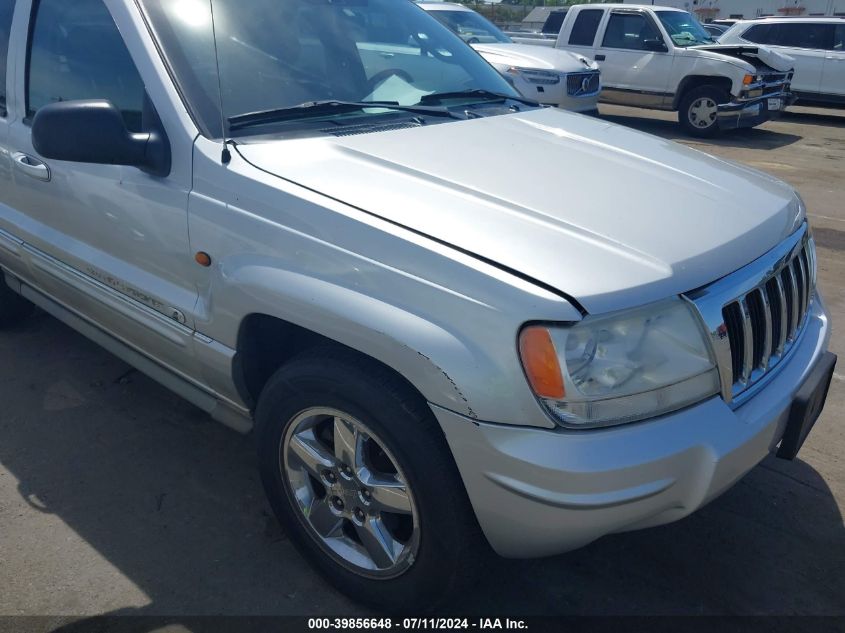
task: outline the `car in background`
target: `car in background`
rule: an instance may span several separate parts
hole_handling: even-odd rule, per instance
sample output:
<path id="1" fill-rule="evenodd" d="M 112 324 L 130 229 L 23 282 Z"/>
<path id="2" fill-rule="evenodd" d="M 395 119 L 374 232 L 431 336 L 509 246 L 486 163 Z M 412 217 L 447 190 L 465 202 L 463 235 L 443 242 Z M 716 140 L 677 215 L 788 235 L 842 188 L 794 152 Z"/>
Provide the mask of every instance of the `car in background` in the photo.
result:
<path id="1" fill-rule="evenodd" d="M 428 12 L 440 22 L 459 35 L 504 76 L 524 96 L 543 104 L 557 106 L 575 112 L 596 112 L 601 87 L 600 72 L 597 64 L 585 56 L 565 51 L 516 43 L 485 17 L 463 5 L 444 2 L 422 2 L 418 5 Z"/>
<path id="2" fill-rule="evenodd" d="M 783 109 L 794 101 L 790 88 L 793 60 L 788 56 L 763 46 L 729 45 L 714 42 L 695 17 L 686 11 L 666 6 L 601 3 L 573 5 L 567 12 L 556 40 L 524 40 L 524 44 L 574 52 L 599 61 L 603 87 L 600 100 L 606 103 L 678 112 L 679 123 L 688 134 L 703 137 L 713 137 L 725 130 L 755 126 L 777 117 Z"/>
<path id="3" fill-rule="evenodd" d="M 762 44 L 786 54 L 794 59 L 794 75 L 791 87 L 801 102 L 845 106 L 845 19 L 836 17 L 786 18 L 771 17 L 738 22 L 720 38 L 720 44 Z"/>
<path id="4" fill-rule="evenodd" d="M 702 24 L 702 26 L 707 33 L 715 40 L 717 40 L 727 31 L 729 27 L 716 24 L 708 23 L 706 24 Z"/>
<path id="5" fill-rule="evenodd" d="M 539 29 L 525 30 L 520 27 L 513 28 L 509 31 L 505 31 L 506 35 L 516 37 L 531 37 L 541 39 L 548 38 L 555 39 L 559 31 L 568 7 L 552 11 L 548 15 L 544 23 Z M 431 1 L 441 1 L 439 0 L 428 0 Z"/>

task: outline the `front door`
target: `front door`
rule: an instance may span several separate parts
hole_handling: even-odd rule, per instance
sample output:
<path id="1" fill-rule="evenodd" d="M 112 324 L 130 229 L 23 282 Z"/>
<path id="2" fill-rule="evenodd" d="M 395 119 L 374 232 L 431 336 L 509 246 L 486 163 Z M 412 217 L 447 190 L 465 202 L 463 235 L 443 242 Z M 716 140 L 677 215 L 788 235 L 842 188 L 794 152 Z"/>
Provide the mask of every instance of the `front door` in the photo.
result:
<path id="1" fill-rule="evenodd" d="M 831 95 L 845 99 L 845 23 L 835 25 L 835 33 L 833 43 L 829 50 L 826 53 L 822 80 L 820 90 L 824 95 Z"/>
<path id="2" fill-rule="evenodd" d="M 14 0 L 0 0 L 0 219 L 8 213 L 8 193 L 11 187 L 12 181 L 10 152 L 8 144 L 8 135 L 11 118 L 8 105 L 10 93 L 7 84 L 14 83 L 6 80 L 14 75 L 7 70 L 12 67 L 13 59 L 9 54 L 14 4 Z M 0 222 L 0 264 L 16 272 L 20 271 L 22 266 L 19 255 L 19 245 L 8 232 L 3 231 L 3 226 Z M 0 283 L 4 283 L 1 272 Z"/>
<path id="3" fill-rule="evenodd" d="M 104 0 L 18 0 L 18 5 L 31 5 L 28 44 L 22 36 L 17 51 L 16 111 L 7 135 L 13 185 L 6 195 L 0 226 L 25 242 L 34 287 L 137 350 L 184 376 L 198 374 L 191 353 L 192 314 L 197 298 L 187 231 L 187 204 L 191 172 L 175 168 L 168 177 L 156 177 L 133 167 L 75 163 L 44 159 L 34 149 L 31 134 L 32 119 L 40 108 L 55 102 L 84 99 L 107 99 L 121 110 L 128 130 L 141 133 L 156 112 L 139 72 Z"/>
<path id="4" fill-rule="evenodd" d="M 650 16 L 640 11 L 622 11 L 614 10 L 609 15 L 602 38 L 595 50 L 595 57 L 599 62 L 604 88 L 602 100 L 646 107 L 662 107 L 670 97 L 667 93 L 673 59 L 671 52 L 648 50 L 649 41 L 665 42 L 664 37 Z"/>

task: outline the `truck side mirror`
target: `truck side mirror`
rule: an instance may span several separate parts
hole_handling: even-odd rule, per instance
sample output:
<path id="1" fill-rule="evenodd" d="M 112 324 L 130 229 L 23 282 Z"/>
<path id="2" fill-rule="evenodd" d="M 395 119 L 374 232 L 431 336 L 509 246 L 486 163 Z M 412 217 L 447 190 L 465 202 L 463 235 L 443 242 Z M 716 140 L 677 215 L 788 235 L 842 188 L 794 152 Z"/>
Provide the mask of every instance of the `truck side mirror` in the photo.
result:
<path id="1" fill-rule="evenodd" d="M 668 48 L 662 40 L 658 38 L 643 39 L 643 46 L 644 50 L 655 52 L 668 52 Z"/>
<path id="2" fill-rule="evenodd" d="M 111 102 L 103 100 L 78 100 L 50 104 L 38 109 L 32 124 L 32 139 L 35 150 L 44 158 L 87 163 L 135 166 L 153 175 L 166 176 L 170 171 L 170 149 L 163 132 L 133 133 L 127 130 L 121 113 Z"/>

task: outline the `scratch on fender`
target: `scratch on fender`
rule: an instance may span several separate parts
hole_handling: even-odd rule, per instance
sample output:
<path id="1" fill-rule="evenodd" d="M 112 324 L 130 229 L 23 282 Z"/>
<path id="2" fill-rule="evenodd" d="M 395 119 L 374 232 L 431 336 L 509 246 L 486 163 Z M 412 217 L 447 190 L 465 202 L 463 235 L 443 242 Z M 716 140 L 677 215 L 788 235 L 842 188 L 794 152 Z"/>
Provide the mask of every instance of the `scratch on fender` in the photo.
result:
<path id="1" fill-rule="evenodd" d="M 464 402 L 467 410 L 467 415 L 476 421 L 479 418 L 470 405 L 467 399 L 453 379 L 439 366 L 433 362 L 431 358 L 420 352 L 416 353 L 426 360 L 442 374 L 452 386 L 457 394 Z"/>

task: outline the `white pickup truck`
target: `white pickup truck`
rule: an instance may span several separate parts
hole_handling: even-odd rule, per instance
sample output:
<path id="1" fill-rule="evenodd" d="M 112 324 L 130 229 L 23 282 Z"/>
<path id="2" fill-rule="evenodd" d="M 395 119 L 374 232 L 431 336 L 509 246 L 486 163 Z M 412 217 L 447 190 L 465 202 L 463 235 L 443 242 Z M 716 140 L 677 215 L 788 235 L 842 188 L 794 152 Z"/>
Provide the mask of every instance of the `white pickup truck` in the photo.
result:
<path id="1" fill-rule="evenodd" d="M 604 88 L 600 101 L 639 107 L 678 111 L 680 124 L 690 133 L 699 136 L 713 136 L 725 129 L 755 126 L 773 118 L 795 100 L 790 90 L 793 64 L 792 58 L 767 48 L 755 45 L 717 45 L 691 13 L 670 7 L 621 4 L 586 4 L 572 7 L 567 12 L 556 39 L 513 38 L 515 42 L 566 49 L 596 60 L 600 66 Z"/>

